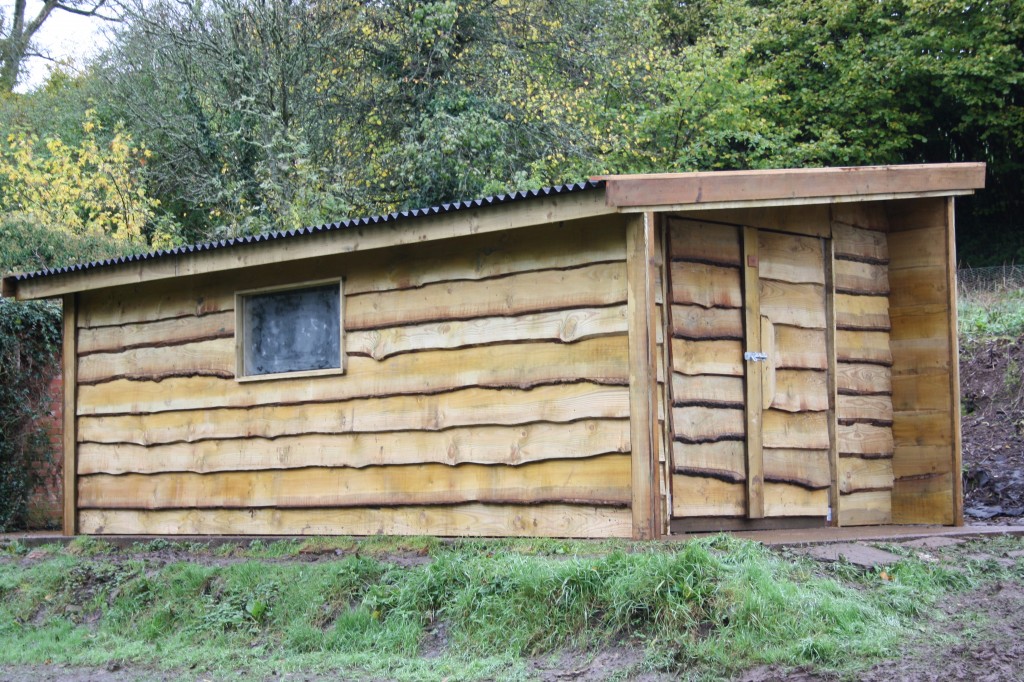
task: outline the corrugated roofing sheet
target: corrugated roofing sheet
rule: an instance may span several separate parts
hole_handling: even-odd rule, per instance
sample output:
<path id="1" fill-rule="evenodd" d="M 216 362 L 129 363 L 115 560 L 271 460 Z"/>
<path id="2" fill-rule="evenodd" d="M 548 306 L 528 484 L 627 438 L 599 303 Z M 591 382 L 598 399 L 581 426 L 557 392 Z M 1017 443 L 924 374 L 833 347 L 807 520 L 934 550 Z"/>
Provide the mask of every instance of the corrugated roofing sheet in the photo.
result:
<path id="1" fill-rule="evenodd" d="M 606 181 L 601 180 L 559 185 L 470 200 L 447 203 L 429 207 L 359 218 L 293 230 L 272 232 L 256 235 L 220 240 L 110 259 L 15 275 L 15 281 L 22 281 L 122 264 L 161 259 L 167 257 L 299 237 L 337 230 L 393 222 L 400 220 L 450 213 L 458 211 L 533 199 L 550 196 L 603 188 Z"/>

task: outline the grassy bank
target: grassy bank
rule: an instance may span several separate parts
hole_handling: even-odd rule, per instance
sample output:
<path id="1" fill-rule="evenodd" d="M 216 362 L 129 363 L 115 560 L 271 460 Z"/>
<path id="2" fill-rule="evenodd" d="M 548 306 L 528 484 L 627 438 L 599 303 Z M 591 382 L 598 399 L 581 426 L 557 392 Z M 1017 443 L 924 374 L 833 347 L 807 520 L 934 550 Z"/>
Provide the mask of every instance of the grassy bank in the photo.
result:
<path id="1" fill-rule="evenodd" d="M 713 678 L 763 663 L 848 670 L 894 653 L 914 623 L 941 596 L 1016 573 L 1016 569 L 964 560 L 955 566 L 924 560 L 914 553 L 884 569 L 864 571 L 844 563 L 825 564 L 772 551 L 753 543 L 720 536 L 682 544 L 579 543 L 552 541 L 473 541 L 445 543 L 432 539 L 294 541 L 219 550 L 160 542 L 118 551 L 94 539 L 32 551 L 10 544 L 0 562 L 0 664 L 66 663 L 84 665 L 128 664 L 246 678 L 290 671 L 344 671 L 348 676 L 393 679 L 528 679 L 530 661 L 562 650 L 587 651 L 619 646 L 639 652 L 632 670 L 670 671 L 685 677 Z"/>

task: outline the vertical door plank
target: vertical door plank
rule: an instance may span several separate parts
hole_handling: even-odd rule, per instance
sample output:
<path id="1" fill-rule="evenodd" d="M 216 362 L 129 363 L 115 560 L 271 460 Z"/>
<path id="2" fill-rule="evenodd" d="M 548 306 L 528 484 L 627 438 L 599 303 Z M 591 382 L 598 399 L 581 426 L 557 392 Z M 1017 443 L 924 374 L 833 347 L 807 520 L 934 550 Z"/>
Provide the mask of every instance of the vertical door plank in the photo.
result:
<path id="1" fill-rule="evenodd" d="M 762 368 L 758 362 L 746 361 L 745 365 L 747 412 L 746 416 L 747 454 L 747 513 L 750 518 L 758 519 L 764 516 L 763 454 L 762 441 Z M 762 350 L 762 337 L 760 306 L 759 237 L 757 228 L 744 227 L 743 234 L 744 307 L 746 334 L 746 350 L 757 352 Z"/>

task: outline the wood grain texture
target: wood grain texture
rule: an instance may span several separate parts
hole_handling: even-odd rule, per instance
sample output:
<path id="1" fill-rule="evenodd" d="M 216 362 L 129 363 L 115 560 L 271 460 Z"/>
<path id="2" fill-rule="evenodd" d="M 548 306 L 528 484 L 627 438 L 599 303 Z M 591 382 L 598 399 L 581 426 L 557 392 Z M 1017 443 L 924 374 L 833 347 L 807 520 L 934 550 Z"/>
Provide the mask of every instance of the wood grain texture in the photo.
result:
<path id="1" fill-rule="evenodd" d="M 891 423 L 893 419 L 893 406 L 891 397 L 884 395 L 855 396 L 845 395 L 839 395 L 837 402 L 837 418 L 842 422 L 864 421 L 874 423 Z"/>
<path id="2" fill-rule="evenodd" d="M 895 340 L 891 341 L 893 376 L 917 376 L 940 373 L 949 373 L 952 363 L 949 339 L 940 337 Z"/>
<path id="3" fill-rule="evenodd" d="M 953 445 L 898 445 L 893 456 L 893 474 L 898 478 L 911 478 L 917 476 L 932 476 L 938 474 L 948 474 L 955 470 L 953 466 Z"/>
<path id="4" fill-rule="evenodd" d="M 733 482 L 745 481 L 746 476 L 746 460 L 744 441 L 721 441 L 712 443 L 692 444 L 675 441 L 672 447 L 674 467 L 674 472 L 694 476 L 707 476 Z"/>
<path id="5" fill-rule="evenodd" d="M 794 234 L 822 237 L 830 237 L 829 208 L 827 204 L 807 205 L 773 206 L 769 208 L 727 208 L 703 211 L 682 212 L 679 214 L 696 220 L 710 220 L 755 228 L 762 228 Z"/>
<path id="6" fill-rule="evenodd" d="M 678 338 L 694 340 L 723 339 L 732 339 L 741 340 L 743 336 L 743 323 L 742 308 L 705 308 L 693 305 L 672 305 L 670 310 L 672 335 Z"/>
<path id="7" fill-rule="evenodd" d="M 691 341 L 674 338 L 671 343 L 672 357 L 672 369 L 676 372 L 689 375 L 709 374 L 731 376 L 744 376 L 742 342 L 729 340 L 699 341 Z"/>
<path id="8" fill-rule="evenodd" d="M 530 391 L 473 389 L 426 396 L 401 396 L 334 403 L 287 405 L 264 405 L 251 408 L 214 408 L 129 415 L 82 417 L 78 419 L 79 440 L 83 442 L 153 444 L 234 438 L 263 438 L 320 433 L 373 433 L 391 431 L 420 430 L 436 431 L 459 426 L 486 425 L 517 425 L 538 422 L 563 422 L 597 418 L 629 418 L 628 388 L 580 383 L 539 387 Z"/>
<path id="9" fill-rule="evenodd" d="M 933 265 L 911 268 L 898 267 L 898 263 L 893 263 L 889 274 L 892 290 L 890 296 L 890 307 L 900 309 L 921 306 L 936 306 L 943 311 L 946 307 L 949 294 L 944 265 Z"/>
<path id="10" fill-rule="evenodd" d="M 102 475 L 98 474 L 78 477 L 79 508 L 130 508 L 134 509 L 383 506 L 485 502 L 518 504 L 556 502 L 630 505 L 630 457 L 616 454 L 580 460 L 553 460 L 514 466 L 466 464 L 456 467 L 439 464 L 427 464 L 362 468 L 318 468 L 200 474 L 188 473 Z"/>
<path id="11" fill-rule="evenodd" d="M 743 303 L 740 275 L 740 270 L 736 268 L 688 262 L 672 262 L 671 267 L 672 303 L 694 305 L 706 308 L 716 307 L 735 308 L 742 307 Z"/>
<path id="12" fill-rule="evenodd" d="M 740 254 L 740 241 L 738 228 L 733 225 L 724 225 L 697 220 L 670 218 L 668 219 L 669 237 L 669 255 L 672 260 L 683 260 L 738 267 L 741 263 Z"/>
<path id="13" fill-rule="evenodd" d="M 851 260 L 881 264 L 889 262 L 889 246 L 888 235 L 882 232 L 864 229 L 836 222 L 832 227 L 832 233 L 836 260 Z"/>
<path id="14" fill-rule="evenodd" d="M 672 388 L 673 404 L 680 406 L 691 405 L 717 405 L 742 409 L 745 401 L 744 383 L 742 377 L 733 377 L 709 375 L 688 375 L 672 373 Z"/>
<path id="15" fill-rule="evenodd" d="M 955 522 L 953 499 L 953 474 L 934 475 L 911 478 L 897 478 L 894 482 L 892 494 L 892 522 L 899 524 L 941 524 L 950 525 Z"/>
<path id="16" fill-rule="evenodd" d="M 914 268 L 922 268 L 930 266 L 945 268 L 947 260 L 947 249 L 945 239 L 945 225 L 941 223 L 932 227 L 894 232 L 888 235 L 889 248 L 895 267 L 899 269 Z"/>
<path id="17" fill-rule="evenodd" d="M 775 338 L 774 344 L 775 352 L 775 364 L 777 369 L 811 369 L 828 370 L 827 340 L 825 330 L 806 329 L 778 324 L 774 324 Z"/>
<path id="18" fill-rule="evenodd" d="M 886 525 L 893 522 L 892 505 L 892 492 L 888 490 L 876 490 L 842 495 L 842 526 L 849 526 Z"/>
<path id="19" fill-rule="evenodd" d="M 764 468 L 764 477 L 766 481 L 789 484 L 813 490 L 828 489 L 831 483 L 830 456 L 829 450 L 805 450 L 766 448 L 763 450 Z"/>
<path id="20" fill-rule="evenodd" d="M 894 441 L 897 446 L 936 446 L 953 447 L 953 430 L 948 409 L 941 411 L 902 411 L 895 413 L 892 428 Z"/>
<path id="21" fill-rule="evenodd" d="M 880 331 L 863 331 L 839 330 L 836 334 L 836 353 L 838 362 L 882 364 L 890 367 L 893 363 L 893 353 L 891 349 L 889 333 Z"/>
<path id="22" fill-rule="evenodd" d="M 860 330 L 888 331 L 891 326 L 890 320 L 888 298 L 884 296 L 836 294 L 835 300 L 836 324 L 839 329 Z"/>
<path id="23" fill-rule="evenodd" d="M 824 286 L 809 284 L 794 284 L 760 279 L 760 314 L 767 317 L 776 325 L 787 325 L 805 328 L 824 329 L 826 324 L 825 315 Z"/>
<path id="24" fill-rule="evenodd" d="M 603 263 L 568 269 L 534 271 L 486 279 L 432 283 L 418 288 L 360 294 L 347 293 L 345 304 L 345 328 L 349 331 L 446 320 L 461 320 L 492 316 L 507 316 L 553 310 L 622 304 L 626 299 L 625 263 Z"/>
<path id="25" fill-rule="evenodd" d="M 451 349 L 516 341 L 551 341 L 569 343 L 603 336 L 624 334 L 627 330 L 625 305 L 611 307 L 549 312 L 509 317 L 488 317 L 462 321 L 449 321 L 353 332 L 346 335 L 346 351 L 352 355 L 364 355 L 381 361 L 396 354 L 426 350 Z"/>
<path id="26" fill-rule="evenodd" d="M 506 505 L 467 504 L 442 507 L 415 506 L 392 508 L 203 510 L 142 511 L 130 510 L 85 510 L 81 513 L 82 532 L 91 534 L 202 535 L 415 535 L 511 537 L 520 536 L 577 537 L 629 537 L 631 533 L 631 512 L 627 509 L 556 504 L 518 506 Z"/>
<path id="27" fill-rule="evenodd" d="M 891 458 L 879 458 L 839 457 L 839 480 L 841 493 L 845 494 L 868 490 L 887 490 L 892 488 L 894 479 L 893 463 Z"/>
<path id="28" fill-rule="evenodd" d="M 743 483 L 732 483 L 713 478 L 677 474 L 672 476 L 672 516 L 677 517 L 700 516 L 743 516 L 746 512 L 746 489 Z"/>
<path id="29" fill-rule="evenodd" d="M 838 259 L 834 261 L 835 289 L 837 293 L 888 296 L 890 292 L 890 284 L 888 268 L 886 266 L 855 261 Z"/>
<path id="30" fill-rule="evenodd" d="M 742 231 L 744 264 L 743 269 L 745 349 L 766 354 L 767 360 L 763 363 L 744 359 L 745 393 L 746 479 L 745 484 L 746 514 L 749 518 L 758 519 L 764 517 L 763 436 L 763 415 L 765 387 L 765 365 L 772 363 L 775 338 L 765 339 L 766 334 L 775 337 L 771 322 L 763 315 L 761 298 L 764 283 L 760 276 L 760 247 L 759 230 L 745 226 Z"/>
<path id="31" fill-rule="evenodd" d="M 885 232 L 889 226 L 889 218 L 886 208 L 892 202 L 864 201 L 862 202 L 851 202 L 835 203 L 830 206 L 831 219 L 833 223 L 840 223 L 854 227 Z"/>
<path id="32" fill-rule="evenodd" d="M 137 473 L 187 472 L 202 473 L 319 467 L 354 467 L 439 463 L 453 466 L 466 463 L 515 465 L 549 459 L 570 459 L 630 451 L 629 422 L 624 419 L 611 420 L 586 420 L 561 424 L 535 423 L 516 426 L 457 427 L 440 431 L 405 431 L 378 433 L 310 434 L 274 438 L 244 438 L 171 443 L 148 446 L 129 443 L 103 443 L 87 442 L 79 444 L 78 473 L 82 475 Z"/>
<path id="33" fill-rule="evenodd" d="M 80 328 L 79 335 L 78 353 L 82 355 L 90 353 L 103 352 L 114 353 L 129 349 L 147 346 L 163 346 L 185 344 L 192 342 L 233 336 L 235 324 L 233 310 L 200 316 L 193 316 L 149 322 L 133 323 L 109 327 Z"/>
<path id="34" fill-rule="evenodd" d="M 764 405 L 765 408 L 772 408 L 790 412 L 821 411 L 830 409 L 827 388 L 827 373 L 815 370 L 776 370 L 775 375 L 775 384 L 772 400 Z"/>
<path id="35" fill-rule="evenodd" d="M 773 409 L 763 411 L 763 448 L 828 450 L 829 446 L 828 417 L 824 412 L 791 413 Z"/>
<path id="36" fill-rule="evenodd" d="M 135 348 L 115 353 L 94 353 L 79 358 L 79 383 L 94 383 L 116 379 L 144 379 L 159 380 L 170 377 L 200 375 L 234 379 L 236 355 L 234 337 L 230 336 L 183 344 L 172 348 L 158 347 Z"/>
<path id="37" fill-rule="evenodd" d="M 744 410 L 713 407 L 677 407 L 672 409 L 673 421 L 673 429 L 675 437 L 686 442 L 708 442 L 726 439 L 741 439 L 745 433 Z"/>
<path id="38" fill-rule="evenodd" d="M 827 489 L 811 490 L 798 486 L 779 483 L 766 482 L 764 486 L 765 517 L 802 516 L 816 516 L 825 517 L 829 506 L 829 493 Z"/>
<path id="39" fill-rule="evenodd" d="M 804 283 L 824 285 L 824 265 L 821 241 L 816 238 L 760 231 L 758 235 L 759 247 L 759 274 L 761 278 L 797 284 Z"/>
<path id="40" fill-rule="evenodd" d="M 601 383 L 625 385 L 628 381 L 626 336 L 593 338 L 573 344 L 523 343 L 398 355 L 381 362 L 368 358 L 350 358 L 346 375 L 320 377 L 316 382 L 305 379 L 286 379 L 270 382 L 238 383 L 232 379 L 204 376 L 148 381 L 117 380 L 80 388 L 79 414 L 126 413 L 250 406 L 274 403 L 325 402 L 375 396 L 442 392 L 475 386 L 528 388 L 545 384 L 589 380 Z M 146 371 L 166 371 L 174 367 L 163 364 Z M 159 363 L 175 362 L 173 356 L 160 356 Z"/>
<path id="41" fill-rule="evenodd" d="M 837 364 L 837 387 L 840 394 L 853 395 L 888 394 L 893 393 L 893 381 L 891 368 L 879 365 L 841 362 Z"/>
<path id="42" fill-rule="evenodd" d="M 891 457 L 894 451 L 893 432 L 891 427 L 887 427 L 864 424 L 845 425 L 841 424 L 838 427 L 838 445 L 840 454 L 859 455 L 882 457 Z"/>

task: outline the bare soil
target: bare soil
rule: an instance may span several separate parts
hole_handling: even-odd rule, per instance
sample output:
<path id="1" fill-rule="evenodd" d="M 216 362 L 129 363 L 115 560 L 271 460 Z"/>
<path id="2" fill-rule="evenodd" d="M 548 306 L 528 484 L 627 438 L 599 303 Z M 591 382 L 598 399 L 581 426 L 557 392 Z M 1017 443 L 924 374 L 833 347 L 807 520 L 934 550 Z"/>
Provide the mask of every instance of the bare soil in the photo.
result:
<path id="1" fill-rule="evenodd" d="M 961 351 L 960 361 L 965 509 L 968 522 L 980 523 L 1017 524 L 1024 515 L 1024 336 L 1016 339 L 996 339 Z"/>

